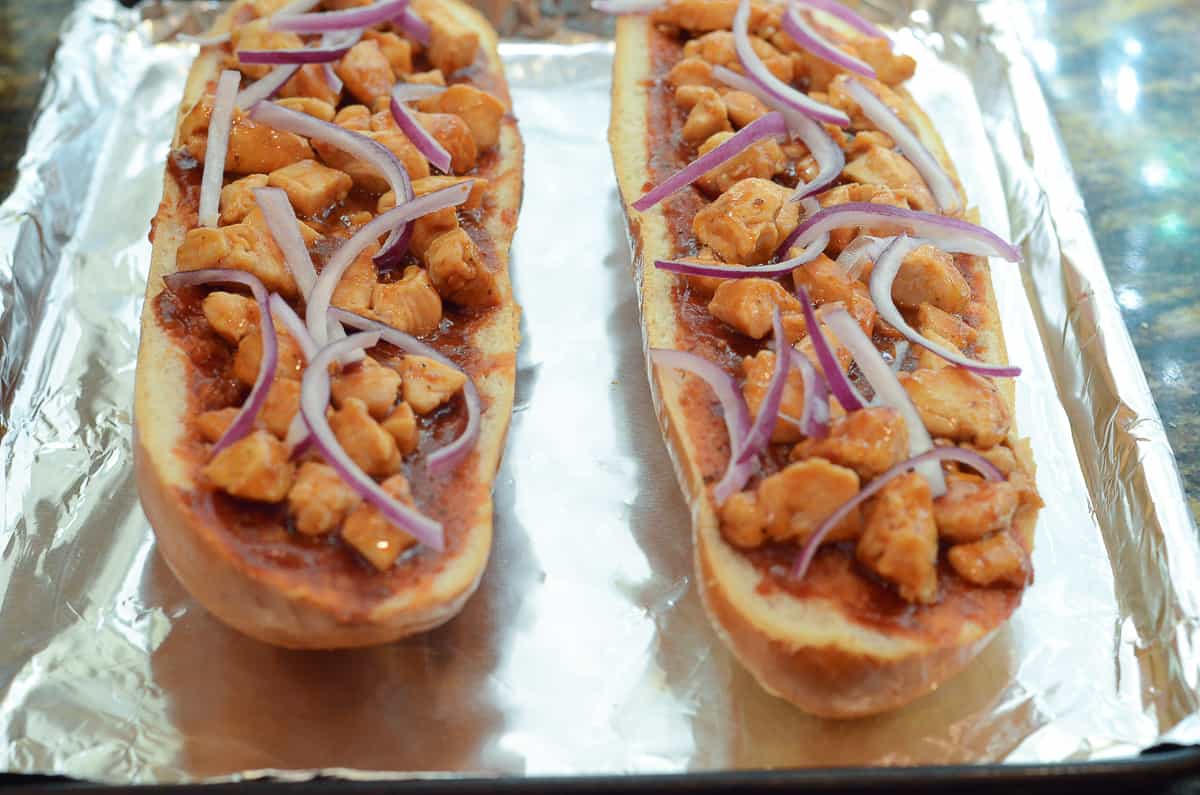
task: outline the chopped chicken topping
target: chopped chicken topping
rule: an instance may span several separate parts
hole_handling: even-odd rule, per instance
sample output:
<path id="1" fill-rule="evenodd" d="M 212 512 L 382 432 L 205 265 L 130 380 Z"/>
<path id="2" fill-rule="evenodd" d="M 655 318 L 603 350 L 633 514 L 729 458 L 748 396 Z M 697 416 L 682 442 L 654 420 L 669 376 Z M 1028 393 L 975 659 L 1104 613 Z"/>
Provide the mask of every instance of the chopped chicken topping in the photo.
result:
<path id="1" fill-rule="evenodd" d="M 433 66 L 445 75 L 452 75 L 460 70 L 470 66 L 474 63 L 479 46 L 479 35 L 456 20 L 451 11 L 436 0 L 421 0 L 413 6 L 423 19 L 427 21 L 431 29 L 431 39 L 428 49 L 428 57 Z"/>
<path id="2" fill-rule="evenodd" d="M 728 190 L 737 183 L 748 178 L 756 178 L 767 180 L 787 170 L 788 161 L 778 143 L 772 139 L 766 139 L 749 147 L 720 166 L 708 172 L 697 180 L 696 184 L 708 195 L 718 195 Z M 697 151 L 699 155 L 706 154 L 733 136 L 733 132 L 717 132 L 706 140 Z"/>
<path id="3" fill-rule="evenodd" d="M 698 145 L 721 131 L 732 131 L 732 126 L 728 119 L 724 103 L 715 90 L 710 89 L 708 92 L 699 94 L 686 119 L 681 134 L 682 139 L 689 144 Z"/>
<path id="4" fill-rule="evenodd" d="M 753 95 L 742 91 L 733 90 L 726 92 L 723 96 L 728 116 L 736 128 L 742 128 L 769 112 L 769 108 Z"/>
<path id="5" fill-rule="evenodd" d="M 288 378 L 275 378 L 272 382 L 259 415 L 262 421 L 270 432 L 281 439 L 286 437 L 292 421 L 299 409 L 300 397 L 300 381 Z"/>
<path id="6" fill-rule="evenodd" d="M 695 33 L 714 31 L 730 30 L 739 0 L 669 0 L 666 4 L 652 13 L 651 19 L 654 24 L 670 25 Z M 770 19 L 771 10 L 769 4 L 753 2 L 751 6 L 749 29 L 753 32 L 767 24 Z M 777 11 L 773 22 L 778 23 Z"/>
<path id="7" fill-rule="evenodd" d="M 765 179 L 749 178 L 734 184 L 716 200 L 699 211 L 694 217 L 692 229 L 701 245 L 708 246 L 726 262 L 749 265 L 765 263 L 798 223 L 800 207 L 798 203 L 788 201 L 792 193 L 787 188 Z"/>
<path id="8" fill-rule="evenodd" d="M 341 408 L 331 414 L 329 421 L 338 442 L 350 457 L 364 472 L 374 477 L 385 477 L 399 471 L 401 464 L 401 456 L 393 437 L 372 418 L 364 402 L 355 398 L 349 398 L 342 402 Z"/>
<path id="9" fill-rule="evenodd" d="M 742 71 L 740 60 L 735 50 L 733 33 L 727 29 L 707 33 L 684 44 L 684 57 L 698 57 L 712 64 Z M 749 38 L 751 46 L 770 72 L 786 83 L 790 83 L 794 75 L 792 58 L 780 52 L 770 43 L 752 34 Z"/>
<path id="10" fill-rule="evenodd" d="M 398 78 L 409 74 L 413 71 L 412 58 L 412 44 L 394 33 L 384 32 L 369 29 L 364 32 L 364 39 L 375 42 L 386 59 L 394 75 Z"/>
<path id="11" fill-rule="evenodd" d="M 252 122 L 241 110 L 234 110 L 224 170 L 237 174 L 268 173 L 298 161 L 313 158 L 312 150 L 305 138 Z M 213 97 L 207 94 L 192 108 L 181 123 L 179 138 L 190 155 L 198 161 L 203 162 L 207 151 L 208 132 L 213 106 Z"/>
<path id="12" fill-rule="evenodd" d="M 255 188 L 262 188 L 268 186 L 268 177 L 264 174 L 253 174 L 232 182 L 223 187 L 220 194 L 220 217 L 219 221 L 221 225 L 235 224 L 241 222 L 257 205 L 253 192 Z"/>
<path id="13" fill-rule="evenodd" d="M 1019 502 L 1018 489 L 1007 481 L 983 481 L 971 476 L 952 476 L 947 477 L 947 492 L 934 501 L 934 515 L 940 537 L 954 543 L 976 541 L 993 532 L 1010 528 Z"/>
<path id="14" fill-rule="evenodd" d="M 868 336 L 873 333 L 876 317 L 876 311 L 867 286 L 856 280 L 849 278 L 837 263 L 823 254 L 792 271 L 793 280 L 796 287 L 805 287 L 814 303 L 819 305 L 838 302 L 844 304 L 850 315 L 855 318 Z"/>
<path id="15" fill-rule="evenodd" d="M 717 289 L 708 307 L 710 314 L 745 335 L 754 339 L 762 339 L 771 332 L 773 311 L 777 306 L 785 314 L 799 314 L 802 310 L 799 300 L 777 282 L 763 278 L 724 280 Z"/>
<path id="16" fill-rule="evenodd" d="M 209 268 L 231 268 L 248 272 L 258 277 L 268 290 L 278 292 L 288 298 L 297 297 L 298 289 L 281 251 L 272 236 L 260 209 L 256 208 L 240 223 L 214 229 L 201 227 L 189 230 L 176 254 L 176 260 L 179 270 L 185 271 Z M 301 222 L 300 230 L 309 242 L 316 234 Z"/>
<path id="17" fill-rule="evenodd" d="M 349 512 L 361 502 L 359 495 L 347 485 L 331 466 L 313 461 L 306 461 L 300 467 L 295 481 L 287 495 L 288 505 L 293 525 L 298 532 L 310 536 L 324 535 L 333 531 L 341 524 Z"/>
<path id="18" fill-rule="evenodd" d="M 958 269 L 951 255 L 928 243 L 915 249 L 905 257 L 893 283 L 892 297 L 900 308 L 915 309 L 925 302 L 949 313 L 960 312 L 971 299 L 971 290 L 966 280 Z"/>
<path id="19" fill-rule="evenodd" d="M 413 537 L 389 522 L 380 510 L 373 505 L 362 501 L 348 516 L 341 531 L 341 537 L 352 546 L 378 570 L 384 571 L 390 568 L 404 551 L 417 543 Z M 384 491 L 410 507 L 415 505 L 407 479 L 397 473 L 380 484 Z"/>
<path id="20" fill-rule="evenodd" d="M 917 368 L 932 369 L 939 369 L 953 365 L 941 356 L 922 346 L 917 345 L 916 349 L 917 355 Z M 946 339 L 936 332 L 930 332 L 924 336 L 933 344 L 942 346 L 952 352 L 961 354 L 963 352 L 954 343 Z"/>
<path id="21" fill-rule="evenodd" d="M 326 78 L 321 65 L 317 64 L 305 64 L 298 71 L 278 92 L 278 96 L 284 100 L 300 98 L 309 98 L 319 100 L 332 106 L 336 106 L 340 99 L 340 92 L 335 92 Z"/>
<path id="22" fill-rule="evenodd" d="M 445 113 L 427 113 L 413 112 L 417 121 L 451 155 L 451 170 L 458 175 L 474 169 L 477 161 L 479 148 L 476 143 L 469 124 L 458 116 Z"/>
<path id="23" fill-rule="evenodd" d="M 233 374 L 244 386 L 252 386 L 256 381 L 261 361 L 262 351 L 261 335 L 257 328 L 253 328 L 240 340 L 233 364 Z M 276 378 L 300 379 L 304 362 L 303 355 L 298 346 L 287 333 L 277 328 L 277 355 Z"/>
<path id="24" fill-rule="evenodd" d="M 344 81 L 345 87 L 355 98 L 368 105 L 372 104 L 377 97 L 389 95 L 395 82 L 395 77 L 388 59 L 382 51 L 377 41 L 364 38 L 352 47 L 336 64 L 334 68 L 338 76 Z"/>
<path id="25" fill-rule="evenodd" d="M 951 547 L 947 554 L 950 565 L 962 578 L 973 584 L 985 587 L 1000 584 L 1022 588 L 1029 580 L 1031 567 L 1027 553 L 1010 532 L 1001 532 L 981 540 Z"/>
<path id="26" fill-rule="evenodd" d="M 298 215 L 314 217 L 320 215 L 332 205 L 342 200 L 348 195 L 353 183 L 352 179 L 346 174 L 318 163 L 314 160 L 304 160 L 274 171 L 269 175 L 269 185 L 285 190 Z"/>
<path id="27" fill-rule="evenodd" d="M 868 407 L 847 414 L 831 422 L 828 435 L 822 439 L 808 438 L 796 445 L 791 454 L 792 460 L 801 460 L 815 456 L 852 469 L 864 480 L 872 479 L 909 457 L 907 427 L 897 409 L 883 407 Z"/>
<path id="28" fill-rule="evenodd" d="M 217 442 L 230 426 L 239 412 L 238 408 L 230 407 L 222 409 L 206 411 L 198 415 L 196 419 L 197 427 L 202 437 L 211 444 Z"/>
<path id="29" fill-rule="evenodd" d="M 859 478 L 853 471 L 818 458 L 814 458 L 791 464 L 783 470 L 763 479 L 754 492 L 746 491 L 733 495 L 720 508 L 722 534 L 730 543 L 743 548 L 757 547 L 768 541 L 795 541 L 802 544 L 830 516 L 859 491 Z M 860 512 L 856 506 L 833 530 L 825 539 L 830 542 L 856 538 L 861 531 Z"/>
<path id="30" fill-rule="evenodd" d="M 899 377 L 931 434 L 957 441 L 966 441 L 982 447 L 990 447 L 1000 443 L 1007 435 L 1010 423 L 1009 411 L 996 387 L 988 380 L 956 366 L 935 370 L 918 370 L 911 373 L 901 373 Z"/>
<path id="31" fill-rule="evenodd" d="M 690 86 L 706 86 L 715 89 L 719 84 L 713 76 L 712 64 L 698 57 L 682 58 L 669 72 L 666 79 L 669 83 L 677 87 Z"/>
<path id="32" fill-rule="evenodd" d="M 495 276 L 487 267 L 478 248 L 467 233 L 462 228 L 455 228 L 440 235 L 430 242 L 423 257 L 428 269 L 429 278 L 440 295 L 446 300 L 463 306 L 476 307 L 486 307 L 499 305 L 501 298 Z"/>
<path id="33" fill-rule="evenodd" d="M 898 191 L 906 192 L 914 209 L 929 212 L 937 212 L 938 206 L 924 180 L 914 166 L 902 155 L 896 151 L 878 146 L 872 146 L 865 152 L 847 164 L 842 172 L 844 176 L 856 182 L 883 186 Z"/>
<path id="34" fill-rule="evenodd" d="M 403 398 L 417 414 L 426 415 L 448 401 L 464 387 L 467 377 L 463 372 L 423 356 L 409 355 L 402 360 L 400 367 L 403 379 Z"/>
<path id="35" fill-rule="evenodd" d="M 416 450 L 419 442 L 419 434 L 415 413 L 410 404 L 401 401 L 394 409 L 388 417 L 382 422 L 382 426 L 393 436 L 402 455 L 408 455 Z"/>
<path id="36" fill-rule="evenodd" d="M 781 415 L 774 427 L 771 438 L 773 443 L 794 443 L 803 436 L 796 422 L 802 416 L 804 405 L 804 395 L 803 378 L 799 369 L 790 367 L 780 406 Z M 742 390 L 752 417 L 757 417 L 775 370 L 776 358 L 772 351 L 762 350 L 752 357 L 744 357 L 742 361 L 744 376 Z"/>
<path id="37" fill-rule="evenodd" d="M 961 349 L 976 340 L 976 331 L 970 326 L 959 318 L 944 311 L 929 303 L 922 303 L 917 308 L 915 329 L 924 336 L 936 335 L 950 342 L 957 348 Z"/>
<path id="38" fill-rule="evenodd" d="M 202 303 L 202 310 L 211 327 L 222 337 L 231 343 L 236 344 L 258 324 L 258 310 L 256 302 L 252 299 L 238 294 L 220 291 L 214 291 L 206 296 Z"/>
<path id="39" fill-rule="evenodd" d="M 896 584 L 900 594 L 907 601 L 928 604 L 937 600 L 937 566 L 938 545 L 932 507 L 932 498 L 928 482 L 918 473 L 908 472 L 887 483 L 864 507 L 864 529 L 855 551 L 860 562 L 882 577 Z"/>
<path id="40" fill-rule="evenodd" d="M 378 319 L 407 333 L 417 336 L 428 334 L 438 328 L 442 317 L 442 300 L 424 270 L 416 266 L 409 266 L 399 282 L 375 284 L 372 296 L 372 309 Z"/>
<path id="41" fill-rule="evenodd" d="M 259 19 L 249 23 L 234 26 L 231 32 L 231 48 L 233 52 L 244 50 L 273 50 L 302 48 L 304 43 L 296 33 L 272 30 L 268 26 L 268 20 Z M 234 54 L 228 58 L 229 68 L 238 69 L 249 78 L 256 80 L 266 76 L 272 69 L 271 65 L 242 63 Z"/>
<path id="42" fill-rule="evenodd" d="M 391 413 L 399 394 L 401 379 L 400 375 L 391 368 L 380 364 L 367 356 L 358 366 L 347 369 L 333 379 L 332 394 L 334 405 L 340 408 L 350 399 L 360 400 L 366 407 L 371 416 L 381 421 Z"/>
<path id="43" fill-rule="evenodd" d="M 463 84 L 457 84 L 450 87 L 443 93 L 423 101 L 419 105 L 420 109 L 427 113 L 451 114 L 460 118 L 465 122 L 479 151 L 490 149 L 498 144 L 500 132 L 500 123 L 507 110 L 503 102 L 490 94 L 475 87 Z"/>
<path id="44" fill-rule="evenodd" d="M 276 102 L 281 106 L 302 113 L 306 114 L 325 122 L 334 122 L 336 111 L 333 104 L 322 99 L 303 96 L 280 99 Z"/>
<path id="45" fill-rule="evenodd" d="M 379 250 L 379 245 L 373 242 L 361 251 L 345 272 L 335 288 L 331 298 L 331 305 L 360 314 L 367 314 L 371 306 L 372 298 L 377 282 L 377 270 L 373 260 Z"/>
<path id="46" fill-rule="evenodd" d="M 284 444 L 266 431 L 258 430 L 249 434 L 220 452 L 201 471 L 215 485 L 233 496 L 261 502 L 278 502 L 284 499 L 292 483 L 294 468 L 288 459 L 288 452 Z"/>
<path id="47" fill-rule="evenodd" d="M 892 42 L 882 38 L 865 38 L 855 42 L 854 47 L 858 57 L 870 65 L 876 71 L 879 81 L 889 86 L 897 86 L 912 77 L 916 68 L 916 62 L 911 56 L 893 53 Z"/>

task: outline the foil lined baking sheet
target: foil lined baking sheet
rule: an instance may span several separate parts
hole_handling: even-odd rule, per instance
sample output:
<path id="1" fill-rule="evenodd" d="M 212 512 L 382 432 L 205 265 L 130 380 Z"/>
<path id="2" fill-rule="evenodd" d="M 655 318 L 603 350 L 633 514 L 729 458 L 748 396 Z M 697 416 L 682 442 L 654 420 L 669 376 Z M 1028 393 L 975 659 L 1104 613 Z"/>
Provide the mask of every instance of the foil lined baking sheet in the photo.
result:
<path id="1" fill-rule="evenodd" d="M 0 208 L 0 458 L 3 464 L 0 578 L 0 769 L 112 781 L 161 782 L 263 776 L 535 775 L 823 766 L 1056 761 L 1128 757 L 1163 740 L 1200 744 L 1200 551 L 1168 445 L 1093 242 L 1071 172 L 1019 41 L 1020 11 L 1006 3 L 872 2 L 871 13 L 900 29 L 897 45 L 921 61 L 912 89 L 934 119 L 986 224 L 1021 244 L 1026 260 L 1020 268 L 997 263 L 993 271 L 1011 358 L 1025 369 L 1018 388 L 1018 423 L 1033 440 L 1045 500 L 1034 553 L 1037 578 L 1012 622 L 964 673 L 912 706 L 880 717 L 841 723 L 812 719 L 761 691 L 713 636 L 692 582 L 688 518 L 649 403 L 629 254 L 606 142 L 611 45 L 581 3 L 481 3 L 511 33 L 502 49 L 527 150 L 526 193 L 511 266 L 524 312 L 515 415 L 496 488 L 497 540 L 481 589 L 457 619 L 427 635 L 377 649 L 332 653 L 288 653 L 247 640 L 217 623 L 187 596 L 159 558 L 132 480 L 130 416 L 140 305 L 149 257 L 148 222 L 159 202 L 163 165 L 193 47 L 172 43 L 175 32 L 200 29 L 216 3 L 150 3 L 130 12 L 111 0 L 84 0 L 68 19 L 16 190 Z"/>

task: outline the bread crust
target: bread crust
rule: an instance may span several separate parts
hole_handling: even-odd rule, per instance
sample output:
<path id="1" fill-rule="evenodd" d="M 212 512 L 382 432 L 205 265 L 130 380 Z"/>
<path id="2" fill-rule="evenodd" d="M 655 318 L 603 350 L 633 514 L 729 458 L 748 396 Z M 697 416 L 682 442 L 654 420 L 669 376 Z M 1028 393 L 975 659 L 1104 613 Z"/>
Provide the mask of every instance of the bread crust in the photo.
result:
<path id="1" fill-rule="evenodd" d="M 680 381 L 655 369 L 647 359 L 649 381 L 656 411 L 680 483 L 691 510 L 694 563 L 699 592 L 715 631 L 766 690 L 817 716 L 836 718 L 859 717 L 897 708 L 933 690 L 962 668 L 984 648 L 1019 602 L 1020 591 L 1004 607 L 977 621 L 963 611 L 953 634 L 901 633 L 865 620 L 834 600 L 796 594 L 771 586 L 767 577 L 721 535 L 716 507 L 703 479 L 701 442 L 689 434 Z M 624 16 L 617 23 L 610 141 L 616 173 L 627 213 L 642 320 L 644 348 L 687 348 L 673 298 L 674 275 L 646 265 L 676 255 L 662 204 L 641 214 L 629 207 L 652 183 L 650 130 L 654 82 L 652 23 L 648 17 Z M 982 292 L 988 315 L 979 332 L 978 353 L 985 361 L 1006 361 L 996 302 L 983 260 L 978 261 L 984 277 L 974 289 Z M 900 90 L 904 115 L 957 182 L 953 166 L 930 120 L 907 92 Z M 1021 508 L 1013 526 L 1031 550 L 1037 508 Z M 1032 476 L 1032 464 L 1026 444 L 1017 440 L 1014 427 L 1010 439 L 1022 469 Z M 1011 412 L 1014 398 L 1011 382 L 1000 387 Z M 916 607 L 919 630 L 923 608 Z"/>
<path id="2" fill-rule="evenodd" d="M 135 392 L 134 452 L 137 487 L 163 558 L 190 593 L 217 618 L 245 634 L 278 646 L 308 649 L 331 649 L 379 644 L 436 627 L 456 615 L 475 590 L 486 566 L 492 542 L 492 487 L 512 410 L 519 315 L 508 272 L 508 253 L 521 201 L 523 149 L 514 117 L 508 113 L 501 122 L 498 156 L 488 167 L 489 190 L 483 220 L 500 266 L 495 279 L 502 300 L 466 339 L 476 364 L 470 371 L 484 403 L 481 434 L 475 449 L 460 465 L 452 485 L 465 485 L 462 536 L 439 557 L 436 568 L 407 578 L 389 578 L 385 586 L 362 593 L 248 556 L 208 507 L 198 463 L 185 453 L 190 382 L 196 368 L 161 322 L 154 304 L 164 287 L 163 276 L 176 271 L 175 254 L 188 229 L 195 225 L 195 209 L 186 207 L 176 181 L 167 173 L 161 207 L 153 222 L 153 252 L 142 319 Z M 482 15 L 458 0 L 445 0 L 457 21 L 477 32 L 488 72 L 506 92 L 496 33 Z M 179 118 L 193 105 L 219 73 L 220 53 L 209 49 L 197 58 L 188 78 Z M 213 29 L 226 31 L 232 23 L 228 13 Z M 362 577 L 376 576 L 362 566 Z"/>

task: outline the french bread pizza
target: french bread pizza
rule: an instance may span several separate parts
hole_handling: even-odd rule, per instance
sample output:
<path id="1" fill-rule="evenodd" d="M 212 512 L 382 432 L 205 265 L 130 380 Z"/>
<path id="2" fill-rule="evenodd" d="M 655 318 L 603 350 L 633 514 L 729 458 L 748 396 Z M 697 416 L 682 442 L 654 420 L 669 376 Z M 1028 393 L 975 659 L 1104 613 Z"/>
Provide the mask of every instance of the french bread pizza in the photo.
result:
<path id="1" fill-rule="evenodd" d="M 850 718 L 894 709 L 930 692 L 969 663 L 1016 609 L 1032 576 L 1030 560 L 1039 500 L 1029 448 L 1012 424 L 1017 367 L 1008 364 L 988 263 L 1010 268 L 1020 252 L 979 223 L 932 122 L 904 87 L 918 64 L 894 51 L 885 32 L 833 0 L 668 0 L 649 3 L 613 1 L 597 4 L 618 14 L 610 142 L 630 232 L 653 401 L 691 514 L 696 584 L 717 634 L 765 689 L 820 717 Z"/>
<path id="2" fill-rule="evenodd" d="M 205 37 L 189 75 L 166 170 L 162 201 L 152 224 L 153 253 L 142 318 L 135 401 L 135 459 L 138 490 L 162 556 L 186 589 L 218 619 L 253 638 L 290 648 L 327 649 L 378 644 L 435 627 L 456 615 L 480 582 L 492 545 L 492 488 L 512 409 L 519 312 L 512 295 L 507 259 L 522 194 L 522 149 L 493 31 L 482 16 L 459 0 L 236 0 Z"/>

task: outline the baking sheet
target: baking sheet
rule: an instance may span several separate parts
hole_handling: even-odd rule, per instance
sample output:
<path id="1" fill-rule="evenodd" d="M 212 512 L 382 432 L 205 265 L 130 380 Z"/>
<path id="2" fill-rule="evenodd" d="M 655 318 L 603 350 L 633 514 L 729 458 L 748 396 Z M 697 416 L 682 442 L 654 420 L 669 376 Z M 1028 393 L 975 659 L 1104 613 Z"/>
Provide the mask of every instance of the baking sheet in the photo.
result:
<path id="1" fill-rule="evenodd" d="M 996 263 L 993 271 L 1011 358 L 1025 369 L 1018 388 L 1018 423 L 1032 438 L 1046 507 L 1038 527 L 1035 582 L 1012 622 L 963 674 L 908 708 L 876 718 L 840 723 L 812 719 L 761 691 L 712 634 L 692 584 L 688 517 L 650 407 L 624 223 L 605 141 L 612 45 L 588 32 L 606 27 L 575 3 L 491 5 L 501 21 L 527 38 L 505 42 L 503 52 L 527 149 L 526 196 L 512 257 L 515 290 L 524 308 L 515 415 L 496 488 L 497 542 L 480 591 L 455 621 L 425 636 L 376 649 L 334 653 L 283 652 L 246 639 L 218 624 L 186 595 L 158 556 L 132 481 L 130 417 L 140 304 L 151 249 L 146 236 L 192 48 L 171 43 L 171 35 L 212 11 L 214 3 L 152 3 L 139 14 L 108 0 L 84 0 L 68 20 L 16 190 L 0 209 L 0 462 L 0 504 L 0 769 L 111 781 L 162 782 L 265 776 L 537 775 L 819 766 L 1061 761 L 1127 757 L 1162 740 L 1200 743 L 1200 551 L 1169 448 L 1094 245 L 1069 168 L 1018 38 L 1020 10 L 1008 4 L 873 2 L 874 18 L 899 23 L 898 46 L 921 60 L 912 89 L 937 123 L 986 224 L 1021 244 L 1022 268 Z"/>

